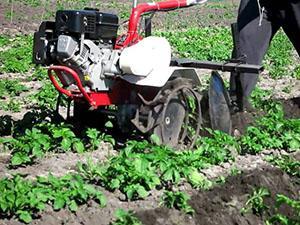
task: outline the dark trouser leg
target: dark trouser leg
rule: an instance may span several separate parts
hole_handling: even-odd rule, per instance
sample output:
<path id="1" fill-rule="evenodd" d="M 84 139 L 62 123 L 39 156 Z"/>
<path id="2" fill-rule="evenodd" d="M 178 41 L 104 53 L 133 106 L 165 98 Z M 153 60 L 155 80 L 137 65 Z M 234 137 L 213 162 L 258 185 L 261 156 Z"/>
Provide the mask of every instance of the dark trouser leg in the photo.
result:
<path id="1" fill-rule="evenodd" d="M 298 1 L 286 0 L 289 2 L 286 11 L 283 16 L 282 22 L 282 26 L 285 33 L 286 33 L 290 40 L 293 44 L 299 56 L 300 56 L 300 1 Z"/>
<path id="2" fill-rule="evenodd" d="M 256 0 L 241 0 L 238 17 L 237 24 L 238 22 L 239 38 L 239 56 L 245 55 L 247 57 L 245 61 L 249 64 L 256 64 L 260 65 L 267 50 L 269 46 L 270 42 L 272 38 L 279 28 L 279 25 L 274 21 L 271 22 L 265 15 L 262 21 L 261 26 L 259 26 L 259 9 Z M 240 82 L 241 90 L 242 95 L 243 99 L 247 99 L 255 87 L 258 79 L 258 74 L 244 73 L 237 77 L 231 77 L 231 93 L 241 91 L 239 90 L 234 90 L 234 88 L 238 87 L 237 82 Z"/>

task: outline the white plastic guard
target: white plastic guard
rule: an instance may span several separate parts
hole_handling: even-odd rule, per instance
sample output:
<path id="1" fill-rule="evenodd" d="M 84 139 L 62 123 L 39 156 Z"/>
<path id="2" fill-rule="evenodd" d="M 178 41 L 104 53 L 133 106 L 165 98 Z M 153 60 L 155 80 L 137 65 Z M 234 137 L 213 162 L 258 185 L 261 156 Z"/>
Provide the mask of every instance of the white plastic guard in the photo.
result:
<path id="1" fill-rule="evenodd" d="M 159 71 L 167 71 L 170 64 L 171 58 L 171 48 L 169 42 L 165 38 L 161 37 L 150 36 L 150 37 L 145 38 L 136 44 L 132 46 L 126 48 L 122 51 L 119 62 L 120 67 L 124 74 L 129 74 L 134 75 L 140 77 L 145 77 L 156 71 L 156 73 Z"/>

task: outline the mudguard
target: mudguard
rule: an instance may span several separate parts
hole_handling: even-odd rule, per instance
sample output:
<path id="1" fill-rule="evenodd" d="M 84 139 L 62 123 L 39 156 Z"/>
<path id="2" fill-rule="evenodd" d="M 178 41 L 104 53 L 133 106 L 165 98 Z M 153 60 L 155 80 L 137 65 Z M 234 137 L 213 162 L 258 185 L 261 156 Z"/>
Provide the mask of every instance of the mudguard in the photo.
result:
<path id="1" fill-rule="evenodd" d="M 208 91 L 209 101 L 209 113 L 211 124 L 211 128 L 215 130 L 219 130 L 229 134 L 231 134 L 232 130 L 232 123 L 229 105 L 230 104 L 230 100 L 229 95 L 226 89 L 225 88 L 224 83 L 221 77 L 218 72 L 214 71 L 213 70 L 210 80 L 209 93 Z"/>
<path id="2" fill-rule="evenodd" d="M 197 74 L 194 68 L 189 68 L 170 66 L 171 62 L 171 47 L 168 41 L 164 38 L 160 37 L 151 36 L 145 38 L 136 44 L 132 46 L 125 48 L 121 53 L 119 61 L 120 70 L 124 73 L 121 77 L 130 83 L 143 86 L 147 86 L 160 87 L 164 86 L 167 82 L 172 76 L 181 77 L 187 78 L 196 81 L 195 85 L 198 85 L 199 81 Z"/>
<path id="3" fill-rule="evenodd" d="M 144 77 L 142 77 L 134 75 L 129 75 L 129 74 L 122 76 L 123 79 L 130 83 L 142 86 L 163 87 L 171 77 L 182 77 L 186 78 L 191 79 L 196 83 L 193 84 L 198 85 L 200 85 L 200 80 L 195 69 L 181 67 L 177 67 L 172 66 L 159 70 L 155 70 L 151 72 L 148 76 Z"/>

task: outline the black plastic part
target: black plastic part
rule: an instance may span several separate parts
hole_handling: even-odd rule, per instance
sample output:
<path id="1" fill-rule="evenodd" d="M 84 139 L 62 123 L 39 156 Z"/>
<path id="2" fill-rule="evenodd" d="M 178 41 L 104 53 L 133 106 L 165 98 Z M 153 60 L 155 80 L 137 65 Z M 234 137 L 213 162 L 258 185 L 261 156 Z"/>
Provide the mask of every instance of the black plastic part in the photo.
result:
<path id="1" fill-rule="evenodd" d="M 48 42 L 54 38 L 55 38 L 55 22 L 51 21 L 43 21 L 39 28 L 39 31 L 38 31 L 34 33 L 33 50 L 32 59 L 33 63 L 37 64 L 48 65 L 52 63 L 51 57 L 49 52 L 47 48 Z"/>
<path id="2" fill-rule="evenodd" d="M 236 72 L 243 73 L 241 72 L 253 73 L 257 74 L 263 71 L 263 66 L 258 65 L 246 64 L 242 62 L 230 61 L 223 63 L 225 62 L 219 62 L 203 61 L 188 59 L 177 59 L 173 58 L 171 62 L 171 66 L 176 66 L 192 68 L 208 69 L 215 70 L 231 72 Z"/>
<path id="3" fill-rule="evenodd" d="M 151 36 L 152 32 L 152 19 L 150 18 L 146 18 L 145 21 L 145 37 Z"/>
<path id="4" fill-rule="evenodd" d="M 61 10 L 57 11 L 55 20 L 56 24 L 56 32 L 60 34 L 61 33 L 67 34 L 65 33 L 85 34 L 85 38 L 95 40 L 98 39 L 115 39 L 117 36 L 118 24 L 119 20 L 117 15 L 106 13 L 100 12 L 94 9 L 89 9 L 87 10 Z"/>

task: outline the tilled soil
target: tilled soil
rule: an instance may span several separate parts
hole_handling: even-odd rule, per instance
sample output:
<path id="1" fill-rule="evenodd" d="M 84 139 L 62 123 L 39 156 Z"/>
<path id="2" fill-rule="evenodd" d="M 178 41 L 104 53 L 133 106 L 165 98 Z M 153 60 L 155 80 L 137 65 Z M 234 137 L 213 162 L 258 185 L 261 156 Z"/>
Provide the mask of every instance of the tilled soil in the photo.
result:
<path id="1" fill-rule="evenodd" d="M 271 197 L 266 198 L 266 204 L 269 206 L 274 206 L 274 201 L 276 194 L 283 194 L 292 198 L 298 198 L 300 189 L 299 183 L 297 184 L 286 174 L 280 170 L 269 166 L 265 166 L 234 177 L 229 177 L 224 185 L 218 186 L 208 191 L 192 191 L 192 196 L 190 202 L 191 206 L 195 209 L 195 213 L 194 217 L 187 216 L 182 214 L 179 215 L 173 214 L 173 210 L 162 208 L 158 208 L 151 210 L 142 210 L 137 212 L 137 215 L 145 225 L 159 224 L 160 225 L 190 224 L 201 225 L 218 225 L 222 224 L 233 225 L 257 225 L 264 224 L 264 221 L 270 216 L 269 213 L 259 216 L 251 213 L 243 215 L 240 212 L 247 200 L 248 196 L 252 192 L 254 188 L 264 187 L 271 191 Z M 279 211 L 285 215 L 291 215 L 292 213 L 291 208 L 284 208 Z"/>

